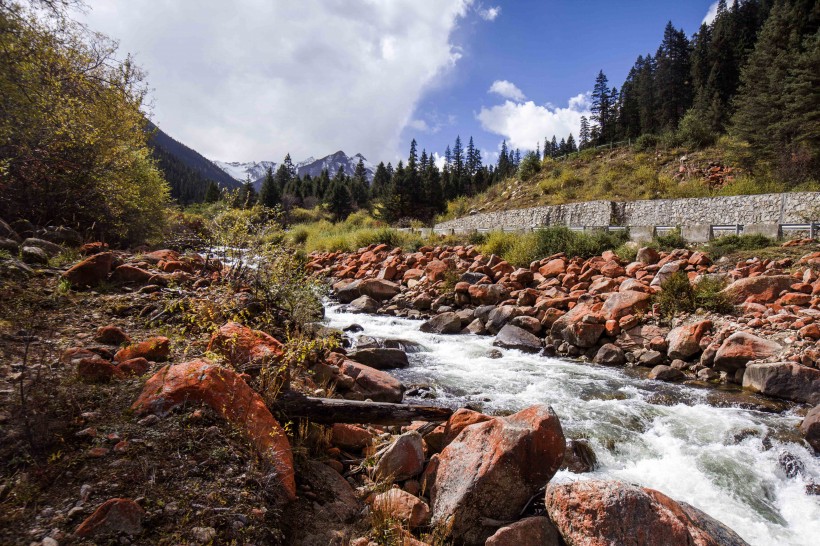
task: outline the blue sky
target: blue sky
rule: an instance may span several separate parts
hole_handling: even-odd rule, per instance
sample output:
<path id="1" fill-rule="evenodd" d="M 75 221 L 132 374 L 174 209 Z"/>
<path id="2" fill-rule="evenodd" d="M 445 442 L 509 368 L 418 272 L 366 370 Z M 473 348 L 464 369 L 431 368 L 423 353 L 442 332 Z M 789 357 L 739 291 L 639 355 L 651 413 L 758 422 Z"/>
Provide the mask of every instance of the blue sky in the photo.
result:
<path id="1" fill-rule="evenodd" d="M 465 143 L 471 134 L 480 149 L 495 152 L 504 136 L 485 130 L 477 117 L 481 109 L 504 103 L 505 98 L 487 92 L 495 80 L 505 80 L 512 83 L 537 106 L 552 105 L 565 108 L 569 98 L 590 91 L 599 70 L 604 70 L 611 84 L 619 87 L 639 54 L 654 53 L 660 43 L 665 25 L 670 20 L 690 36 L 698 29 L 712 3 L 708 0 L 692 1 L 631 0 L 618 2 L 595 0 L 564 2 L 527 0 L 491 3 L 501 8 L 500 13 L 491 23 L 476 16 L 461 23 L 455 32 L 453 41 L 463 47 L 463 56 L 441 84 L 428 91 L 418 105 L 414 118 L 424 120 L 437 132 L 418 130 L 411 125 L 402 132 L 402 144 L 406 150 L 412 138 L 416 138 L 421 147 L 441 151 L 460 134 Z"/>
<path id="2" fill-rule="evenodd" d="M 691 35 L 696 31 L 715 0 L 540 1 L 470 0 L 157 0 L 85 0 L 89 8 L 77 17 L 91 28 L 118 40 L 122 57 L 129 52 L 148 73 L 151 119 L 170 135 L 212 159 L 235 161 L 281 160 L 287 152 L 296 160 L 343 151 L 364 154 L 370 161 L 395 161 L 406 156 L 412 137 L 425 149 L 439 153 L 460 134 L 465 143 L 472 134 L 479 149 L 495 154 L 502 139 L 524 149 L 555 133 L 559 138 L 576 129 L 587 106 L 584 99 L 600 69 L 604 70 L 613 85 L 620 85 L 637 55 L 656 51 L 668 19 Z"/>

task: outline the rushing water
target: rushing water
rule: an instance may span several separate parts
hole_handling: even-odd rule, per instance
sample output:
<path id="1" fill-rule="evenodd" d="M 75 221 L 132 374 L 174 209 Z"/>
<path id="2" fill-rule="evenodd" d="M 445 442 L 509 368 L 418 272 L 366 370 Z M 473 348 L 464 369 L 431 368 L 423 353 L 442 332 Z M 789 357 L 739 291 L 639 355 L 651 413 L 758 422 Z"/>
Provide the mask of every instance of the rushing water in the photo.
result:
<path id="1" fill-rule="evenodd" d="M 600 466 L 593 474 L 577 475 L 562 471 L 557 478 L 570 479 L 603 478 L 623 480 L 657 489 L 673 498 L 690 503 L 731 527 L 752 545 L 820 545 L 820 497 L 807 495 L 804 487 L 811 482 L 820 483 L 820 461 L 803 446 L 795 429 L 801 419 L 790 412 L 773 413 L 749 409 L 748 405 L 715 404 L 716 390 L 647 380 L 635 371 L 583 364 L 502 349 L 502 358 L 490 358 L 493 337 L 466 335 L 449 336 L 420 333 L 420 322 L 399 318 L 345 313 L 340 306 L 330 305 L 327 314 L 330 326 L 341 328 L 355 322 L 365 328 L 360 334 L 385 339 L 404 339 L 419 345 L 417 352 L 409 353 L 410 368 L 391 372 L 408 386 L 430 386 L 412 390 L 420 396 L 433 392 L 435 398 L 407 396 L 408 401 L 452 407 L 479 406 L 484 413 L 509 413 L 539 402 L 553 406 L 568 438 L 588 438 L 598 457 Z M 802 474 L 789 479 L 778 460 L 785 451 L 802 461 Z"/>

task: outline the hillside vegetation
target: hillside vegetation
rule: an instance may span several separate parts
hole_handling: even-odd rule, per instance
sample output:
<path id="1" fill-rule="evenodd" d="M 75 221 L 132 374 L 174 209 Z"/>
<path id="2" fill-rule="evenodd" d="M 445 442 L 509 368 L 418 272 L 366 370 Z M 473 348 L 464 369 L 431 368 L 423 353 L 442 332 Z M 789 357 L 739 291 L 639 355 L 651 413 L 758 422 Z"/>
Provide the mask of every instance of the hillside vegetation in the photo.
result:
<path id="1" fill-rule="evenodd" d="M 765 162 L 761 161 L 748 146 L 724 136 L 713 146 L 697 149 L 680 146 L 666 146 L 647 139 L 639 139 L 638 143 L 615 148 L 587 149 L 562 159 L 543 158 L 528 172 L 520 167 L 516 174 L 472 197 L 462 197 L 448 202 L 448 211 L 438 219 L 445 220 L 463 216 L 473 211 L 488 212 L 592 200 L 630 200 L 720 196 L 795 191 L 817 191 L 820 185 L 816 179 L 795 182 L 774 174 Z"/>

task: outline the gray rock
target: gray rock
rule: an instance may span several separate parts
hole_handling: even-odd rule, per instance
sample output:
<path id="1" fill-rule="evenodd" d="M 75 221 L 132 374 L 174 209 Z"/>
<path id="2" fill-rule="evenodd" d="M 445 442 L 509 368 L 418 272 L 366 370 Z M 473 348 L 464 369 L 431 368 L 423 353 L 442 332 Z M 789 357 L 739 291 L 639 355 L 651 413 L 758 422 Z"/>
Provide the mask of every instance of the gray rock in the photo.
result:
<path id="1" fill-rule="evenodd" d="M 28 264 L 37 265 L 47 265 L 49 258 L 46 252 L 40 248 L 31 246 L 24 246 L 21 253 L 24 262 Z"/>
<path id="2" fill-rule="evenodd" d="M 35 247 L 43 250 L 50 258 L 61 254 L 64 250 L 64 248 L 57 244 L 38 238 L 28 238 L 23 241 L 21 246 L 26 247 Z"/>
<path id="3" fill-rule="evenodd" d="M 596 353 L 593 359 L 593 362 L 604 365 L 621 366 L 626 363 L 625 355 L 622 349 L 613 344 L 609 343 L 602 346 Z"/>
<path id="4" fill-rule="evenodd" d="M 519 315 L 520 315 L 520 310 L 517 306 L 505 305 L 493 309 L 489 314 L 485 325 L 488 331 L 493 334 L 497 333 L 511 320 Z"/>
<path id="5" fill-rule="evenodd" d="M 71 246 L 80 246 L 83 242 L 83 237 L 79 232 L 73 229 L 62 226 L 51 228 L 45 228 L 38 231 L 38 236 L 41 238 L 54 243 Z"/>
<path id="6" fill-rule="evenodd" d="M 664 356 L 661 352 L 657 351 L 650 350 L 641 354 L 637 362 L 642 366 L 649 367 L 653 367 L 660 364 L 664 361 Z"/>
<path id="7" fill-rule="evenodd" d="M 360 349 L 346 355 L 350 359 L 370 367 L 380 370 L 399 368 L 404 368 L 410 365 L 406 353 L 400 349 L 392 348 L 377 348 Z"/>
<path id="8" fill-rule="evenodd" d="M 19 250 L 19 246 L 14 240 L 6 238 L 0 237 L 0 250 L 5 251 L 13 255 L 17 254 Z"/>
<path id="9" fill-rule="evenodd" d="M 672 261 L 663 265 L 658 271 L 651 282 L 649 286 L 662 286 L 664 282 L 681 268 L 681 263 L 677 261 Z"/>
<path id="10" fill-rule="evenodd" d="M 481 335 L 485 335 L 488 333 L 483 323 L 480 319 L 476 318 L 466 327 L 464 329 L 461 333 L 470 334 Z"/>
<path id="11" fill-rule="evenodd" d="M 463 273 L 459 279 L 459 282 L 466 282 L 470 284 L 475 284 L 480 281 L 486 277 L 486 275 L 482 273 L 474 272 L 466 271 L 468 272 Z"/>
<path id="12" fill-rule="evenodd" d="M 25 280 L 34 275 L 34 271 L 23 262 L 15 259 L 1 260 L 0 258 L 0 278 L 12 278 L 18 280 Z"/>
<path id="13" fill-rule="evenodd" d="M 541 339 L 519 327 L 507 324 L 499 331 L 493 344 L 495 346 L 508 349 L 514 349 L 526 352 L 535 353 L 540 351 L 542 347 Z"/>
<path id="14" fill-rule="evenodd" d="M 378 310 L 380 305 L 378 301 L 367 295 L 363 295 L 351 301 L 348 307 L 348 311 L 355 313 L 374 313 Z"/>
<path id="15" fill-rule="evenodd" d="M 341 287 L 336 289 L 336 295 L 339 301 L 344 304 L 350 303 L 362 295 L 359 289 L 360 281 L 356 280 Z"/>
<path id="16" fill-rule="evenodd" d="M 414 477 L 421 473 L 423 469 L 424 460 L 423 443 L 421 435 L 416 431 L 410 431 L 399 436 L 394 443 L 390 445 L 380 458 L 374 470 L 374 474 L 377 479 L 391 479 L 395 481 L 403 481 Z"/>
<path id="17" fill-rule="evenodd" d="M 762 363 L 749 365 L 745 371 L 742 384 L 744 388 L 767 395 L 799 402 L 807 402 L 813 404 L 820 404 L 820 370 L 804 366 L 791 362 L 778 362 L 774 363 Z"/>
<path id="18" fill-rule="evenodd" d="M 448 312 L 437 315 L 421 325 L 420 330 L 427 333 L 448 334 L 455 334 L 461 332 L 461 320 L 456 312 Z"/>
<path id="19" fill-rule="evenodd" d="M 675 382 L 684 380 L 686 376 L 683 372 L 670 366 L 662 365 L 656 365 L 651 371 L 647 378 L 651 379 L 669 382 Z"/>

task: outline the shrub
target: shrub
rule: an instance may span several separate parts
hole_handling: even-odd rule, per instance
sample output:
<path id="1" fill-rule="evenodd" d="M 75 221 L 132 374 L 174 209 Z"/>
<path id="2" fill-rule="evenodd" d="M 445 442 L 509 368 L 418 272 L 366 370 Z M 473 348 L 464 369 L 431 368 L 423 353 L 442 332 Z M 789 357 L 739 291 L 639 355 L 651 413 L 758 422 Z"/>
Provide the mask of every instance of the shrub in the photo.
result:
<path id="1" fill-rule="evenodd" d="M 680 228 L 676 228 L 663 235 L 656 235 L 653 240 L 655 246 L 660 249 L 668 251 L 685 248 L 687 247 L 687 241 L 682 237 Z"/>
<path id="2" fill-rule="evenodd" d="M 529 180 L 538 173 L 541 167 L 541 162 L 538 156 L 533 152 L 528 152 L 524 157 L 521 162 L 518 169 L 518 176 L 520 180 L 525 181 Z"/>
<path id="3" fill-rule="evenodd" d="M 718 277 L 705 276 L 699 279 L 697 283 L 693 285 L 684 271 L 678 271 L 669 277 L 661 286 L 661 291 L 653 295 L 653 303 L 657 304 L 662 317 L 668 320 L 682 313 L 691 313 L 698 309 L 725 314 L 731 313 L 734 307 L 730 300 L 722 291 L 726 285 L 725 280 Z"/>
<path id="4" fill-rule="evenodd" d="M 714 143 L 717 136 L 711 128 L 710 124 L 703 114 L 692 107 L 684 116 L 679 123 L 678 136 L 681 141 L 688 146 L 696 148 L 700 148 L 708 146 Z"/>
<path id="5" fill-rule="evenodd" d="M 653 134 L 645 134 L 638 137 L 635 142 L 635 148 L 640 151 L 645 151 L 654 150 L 658 146 L 659 140 L 658 136 Z"/>
<path id="6" fill-rule="evenodd" d="M 572 257 L 576 256 L 586 258 L 600 254 L 606 250 L 617 248 L 627 241 L 628 236 L 627 232 L 615 232 L 597 231 L 589 233 L 573 231 L 563 226 L 553 226 L 530 233 L 509 233 L 493 232 L 488 235 L 487 243 L 482 247 L 482 252 L 498 254 L 511 264 L 522 267 L 527 267 L 531 262 L 562 252 Z"/>
<path id="7" fill-rule="evenodd" d="M 704 276 L 699 279 L 695 286 L 695 306 L 709 311 L 724 314 L 729 314 L 734 310 L 734 306 L 729 297 L 723 291 L 727 284 L 726 280 L 720 277 L 712 276 Z"/>
<path id="8" fill-rule="evenodd" d="M 494 254 L 500 256 L 505 256 L 512 248 L 520 234 L 511 233 L 507 233 L 500 231 L 494 231 L 485 235 L 485 241 L 481 248 L 481 252 L 486 255 Z"/>
<path id="9" fill-rule="evenodd" d="M 713 260 L 741 250 L 755 250 L 772 246 L 776 244 L 774 240 L 768 237 L 758 234 L 752 235 L 730 235 L 717 238 L 711 241 L 706 247 L 709 254 Z"/>

